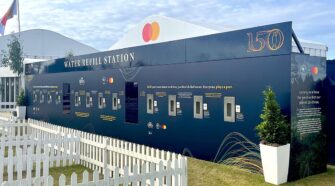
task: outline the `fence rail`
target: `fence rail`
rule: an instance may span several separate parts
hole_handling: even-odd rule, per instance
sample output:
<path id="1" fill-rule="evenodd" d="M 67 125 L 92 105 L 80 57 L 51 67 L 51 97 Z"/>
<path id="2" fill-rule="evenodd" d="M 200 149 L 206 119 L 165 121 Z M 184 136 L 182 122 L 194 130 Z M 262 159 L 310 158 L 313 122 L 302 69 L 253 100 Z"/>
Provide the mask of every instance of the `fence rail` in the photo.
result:
<path id="1" fill-rule="evenodd" d="M 97 135 L 31 119 L 26 122 L 12 122 L 4 121 L 0 122 L 0 158 L 4 149 L 8 149 L 8 157 L 4 157 L 4 161 L 0 165 L 0 176 L 2 175 L 1 166 L 11 166 L 11 162 L 22 162 L 17 160 L 19 155 L 23 160 L 28 160 L 28 155 L 35 160 L 47 160 L 46 167 L 56 167 L 76 164 L 80 164 L 89 168 L 95 170 L 94 174 L 101 174 L 105 177 L 102 179 L 93 176 L 93 180 L 89 181 L 87 177 L 83 176 L 83 180 L 80 184 L 76 174 L 72 174 L 71 179 L 71 185 L 99 184 L 106 185 L 116 185 L 120 184 L 127 185 L 131 183 L 138 185 L 176 185 L 187 186 L 187 159 L 179 154 L 169 152 L 117 139 Z M 9 179 L 2 185 L 9 185 L 25 183 L 24 180 L 36 184 L 53 185 L 54 178 L 43 174 L 43 176 L 37 175 L 29 180 L 21 179 L 15 180 Z M 65 176 L 60 176 L 59 181 L 60 185 L 65 185 Z M 6 169 L 12 172 L 18 170 L 18 165 L 14 164 L 13 169 Z M 12 148 L 19 153 L 14 158 Z M 21 168 L 28 172 L 28 166 L 26 165 Z M 38 158 L 35 154 L 42 154 L 43 157 Z M 31 150 L 34 154 L 29 154 Z"/>

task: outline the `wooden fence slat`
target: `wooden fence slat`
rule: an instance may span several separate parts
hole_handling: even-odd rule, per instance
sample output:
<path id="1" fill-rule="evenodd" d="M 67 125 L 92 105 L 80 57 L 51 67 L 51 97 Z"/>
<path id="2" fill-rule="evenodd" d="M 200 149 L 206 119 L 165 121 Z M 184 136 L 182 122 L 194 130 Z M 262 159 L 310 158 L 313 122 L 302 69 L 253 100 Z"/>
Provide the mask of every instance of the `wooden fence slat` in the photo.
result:
<path id="1" fill-rule="evenodd" d="M 156 165 L 154 163 L 150 163 L 150 173 L 154 173 L 155 171 Z M 150 185 L 155 185 L 155 178 L 156 177 L 152 176 L 150 178 Z"/>
<path id="2" fill-rule="evenodd" d="M 77 186 L 77 175 L 74 171 L 71 176 L 71 186 Z"/>
<path id="3" fill-rule="evenodd" d="M 47 181 L 47 186 L 53 186 L 54 184 L 54 180 L 52 176 L 48 176 Z"/>
<path id="4" fill-rule="evenodd" d="M 167 186 L 171 186 L 172 185 L 171 182 L 172 181 L 171 174 L 172 171 L 171 166 L 171 161 L 169 160 L 167 164 L 166 170 L 167 170 L 166 180 L 166 184 Z"/>
<path id="5" fill-rule="evenodd" d="M 30 185 L 31 185 L 32 181 L 32 166 L 33 168 L 32 161 L 32 147 L 29 147 L 27 151 L 28 151 L 27 156 L 27 163 L 26 176 L 27 184 Z"/>
<path id="6" fill-rule="evenodd" d="M 83 185 L 88 185 L 89 179 L 89 174 L 87 170 L 86 169 L 83 173 L 82 178 L 83 182 L 82 180 Z"/>
<path id="7" fill-rule="evenodd" d="M 59 176 L 59 186 L 66 186 L 66 178 L 64 174 L 61 174 L 60 178 Z"/>
<path id="8" fill-rule="evenodd" d="M 163 176 L 162 172 L 164 171 L 163 163 L 161 160 L 159 163 L 158 176 L 159 186 L 163 186 Z"/>
<path id="9" fill-rule="evenodd" d="M 4 163 L 1 159 L 0 162 L 0 183 L 4 182 L 3 181 L 4 166 Z M 4 157 L 4 148 L 2 147 L 0 147 L 0 157 Z"/>
<path id="10" fill-rule="evenodd" d="M 22 153 L 22 149 L 17 146 L 16 148 L 16 152 L 17 162 L 16 160 L 17 166 L 17 180 L 21 180 L 22 178 L 22 155 L 23 157 Z"/>
<path id="11" fill-rule="evenodd" d="M 9 182 L 13 181 L 13 171 L 14 173 L 13 166 L 13 150 L 11 146 L 8 150 L 8 161 L 7 168 L 8 180 Z"/>

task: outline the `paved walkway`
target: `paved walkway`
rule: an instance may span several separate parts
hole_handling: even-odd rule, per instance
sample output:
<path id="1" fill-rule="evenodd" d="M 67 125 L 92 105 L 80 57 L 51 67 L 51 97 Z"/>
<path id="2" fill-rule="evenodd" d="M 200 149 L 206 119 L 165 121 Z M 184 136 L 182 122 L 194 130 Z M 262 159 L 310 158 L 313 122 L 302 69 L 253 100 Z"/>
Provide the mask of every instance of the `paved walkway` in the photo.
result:
<path id="1" fill-rule="evenodd" d="M 0 119 L 5 120 L 11 119 L 10 118 L 12 115 L 12 113 L 8 112 L 0 112 Z"/>

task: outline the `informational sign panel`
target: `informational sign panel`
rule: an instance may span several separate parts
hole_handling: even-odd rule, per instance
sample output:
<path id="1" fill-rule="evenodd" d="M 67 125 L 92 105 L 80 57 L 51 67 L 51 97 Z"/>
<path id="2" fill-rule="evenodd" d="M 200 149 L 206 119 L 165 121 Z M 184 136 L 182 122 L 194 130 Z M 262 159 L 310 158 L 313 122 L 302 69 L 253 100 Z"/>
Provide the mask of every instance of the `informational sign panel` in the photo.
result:
<path id="1" fill-rule="evenodd" d="M 324 104 L 325 100 L 324 89 L 324 81 L 326 77 L 326 58 L 313 57 L 306 55 L 292 54 L 291 69 L 291 148 L 290 171 L 289 176 L 291 180 L 305 177 L 325 171 L 327 162 L 326 130 L 325 123 L 326 116 Z"/>

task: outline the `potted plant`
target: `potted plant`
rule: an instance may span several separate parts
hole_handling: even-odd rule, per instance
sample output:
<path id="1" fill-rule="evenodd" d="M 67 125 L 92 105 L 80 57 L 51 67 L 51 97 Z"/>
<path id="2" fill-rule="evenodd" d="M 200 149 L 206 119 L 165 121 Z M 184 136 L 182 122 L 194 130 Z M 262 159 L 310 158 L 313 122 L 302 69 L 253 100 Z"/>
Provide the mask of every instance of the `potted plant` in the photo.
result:
<path id="1" fill-rule="evenodd" d="M 260 147 L 261 157 L 264 177 L 266 182 L 271 183 L 277 185 L 287 182 L 289 164 L 290 150 L 290 146 L 289 142 L 290 136 L 290 132 L 289 125 L 281 111 L 280 107 L 276 99 L 274 91 L 269 87 L 263 92 L 264 96 L 264 103 L 263 112 L 260 116 L 262 122 L 257 125 L 256 129 L 261 140 Z"/>
<path id="2" fill-rule="evenodd" d="M 25 119 L 26 115 L 26 102 L 25 95 L 23 90 L 21 90 L 18 97 L 17 98 L 17 104 L 16 108 L 17 118 L 20 119 Z"/>

